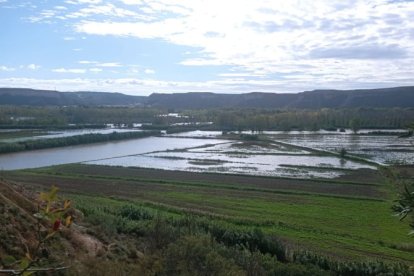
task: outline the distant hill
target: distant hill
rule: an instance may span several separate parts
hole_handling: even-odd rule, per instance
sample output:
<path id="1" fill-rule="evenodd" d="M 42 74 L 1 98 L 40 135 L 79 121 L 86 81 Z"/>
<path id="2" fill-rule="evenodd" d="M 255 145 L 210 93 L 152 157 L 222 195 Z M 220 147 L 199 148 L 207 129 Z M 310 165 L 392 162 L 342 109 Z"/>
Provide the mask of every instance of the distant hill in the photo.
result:
<path id="1" fill-rule="evenodd" d="M 0 88 L 0 104 L 5 105 L 18 105 L 41 106 L 55 105 L 60 106 L 78 105 L 93 106 L 103 106 L 107 105 L 114 106 L 141 105 L 146 101 L 146 97 L 138 96 L 132 96 L 119 93 L 91 92 L 61 92 L 46 90 L 39 90 L 20 88 Z"/>
<path id="2" fill-rule="evenodd" d="M 153 94 L 148 97 L 147 105 L 168 107 L 169 108 L 202 108 L 225 107 L 275 108 L 344 108 L 367 107 L 414 107 L 414 87 L 398 87 L 394 88 L 355 90 L 318 90 L 310 91 L 294 94 L 281 94 L 256 92 L 243 94 L 226 94 L 204 93 L 192 92 L 188 93 L 166 94 Z"/>
<path id="3" fill-rule="evenodd" d="M 414 107 L 414 86 L 409 87 L 403 87 L 376 89 L 346 90 L 319 90 L 309 91 L 293 94 L 281 94 L 256 92 L 241 94 L 224 94 L 205 92 L 195 92 L 166 94 L 154 93 L 147 97 L 141 96 L 132 96 L 119 93 L 89 92 L 61 92 L 42 90 L 11 88 L 0 88 L 0 104 L 17 105 L 33 105 L 38 106 L 53 105 L 64 106 L 68 105 L 115 106 L 140 105 L 181 109 L 228 108 L 307 108 L 311 109 L 326 108 L 382 107 L 386 108 L 399 107 Z"/>

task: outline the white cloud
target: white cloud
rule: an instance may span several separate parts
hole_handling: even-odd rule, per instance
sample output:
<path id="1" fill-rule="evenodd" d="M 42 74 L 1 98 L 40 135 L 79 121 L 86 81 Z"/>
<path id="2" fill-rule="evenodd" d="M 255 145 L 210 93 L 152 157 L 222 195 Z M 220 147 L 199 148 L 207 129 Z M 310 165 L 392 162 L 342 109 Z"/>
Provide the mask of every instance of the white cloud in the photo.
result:
<path id="1" fill-rule="evenodd" d="M 96 73 L 97 73 L 104 71 L 100 68 L 90 68 L 89 71 Z"/>
<path id="2" fill-rule="evenodd" d="M 65 2 L 67 4 L 71 4 L 76 5 L 70 9 L 64 6 L 56 6 L 50 9 L 43 9 L 38 13 L 31 16 L 27 18 L 30 22 L 35 23 L 43 22 L 44 23 L 53 23 L 59 20 L 72 20 L 89 18 L 91 17 L 96 18 L 97 16 L 111 18 L 132 18 L 145 20 L 149 20 L 151 18 L 140 13 L 126 9 L 120 8 L 110 3 L 103 4 L 102 1 L 88 0 L 80 0 L 76 1 L 70 0 Z"/>
<path id="3" fill-rule="evenodd" d="M 152 84 L 158 84 L 163 89 L 170 90 L 187 88 L 191 90 L 218 88 L 222 91 L 236 90 L 295 91 L 312 88 L 352 88 L 363 87 L 413 84 L 414 60 L 414 1 L 362 0 L 317 0 L 313 1 L 297 0 L 285 1 L 263 0 L 208 0 L 125 0 L 113 1 L 89 0 L 66 0 L 65 4 L 72 4 L 69 9 L 63 6 L 56 6 L 52 9 L 42 10 L 38 15 L 31 18 L 33 22 L 49 22 L 67 19 L 66 26 L 71 26 L 75 32 L 85 35 L 115 36 L 124 38 L 155 39 L 172 44 L 186 47 L 179 65 L 201 67 L 194 69 L 202 71 L 204 66 L 222 66 L 228 70 L 216 75 L 218 80 L 206 82 L 166 82 L 154 80 L 143 84 L 141 80 L 100 80 L 109 89 L 120 87 L 128 89 L 130 81 L 139 83 L 156 91 Z M 78 64 L 91 65 L 85 69 L 54 69 L 66 73 L 100 72 L 95 69 L 126 67 L 118 62 L 104 62 L 81 60 Z M 137 68 L 115 72 L 133 75 L 139 72 Z M 139 67 L 139 71 L 147 74 L 155 72 Z M 93 86 L 95 81 L 84 84 Z M 81 47 L 72 51 L 82 51 Z M 114 82 L 114 88 L 108 84 Z"/>
<path id="4" fill-rule="evenodd" d="M 29 64 L 28 66 L 27 64 L 27 69 L 33 70 L 37 70 L 41 68 L 41 66 L 39 65 L 33 64 Z"/>
<path id="5" fill-rule="evenodd" d="M 64 37 L 63 39 L 66 41 L 72 41 L 76 39 L 75 37 Z"/>
<path id="6" fill-rule="evenodd" d="M 226 63 L 224 60 L 222 61 L 216 59 L 202 58 L 194 58 L 190 59 L 186 59 L 179 63 L 183 65 L 194 66 L 198 66 L 215 65 L 226 65 Z"/>
<path id="7" fill-rule="evenodd" d="M 67 7 L 63 6 L 55 6 L 54 9 L 59 10 L 67 10 Z"/>
<path id="8" fill-rule="evenodd" d="M 96 66 L 103 67 L 121 67 L 121 64 L 116 62 L 108 62 L 106 63 L 97 63 Z"/>
<path id="9" fill-rule="evenodd" d="M 256 74 L 244 72 L 242 73 L 222 73 L 218 75 L 221 77 L 259 77 L 264 76 L 260 74 Z"/>
<path id="10" fill-rule="evenodd" d="M 181 65 L 194 66 L 225 65 L 239 68 L 240 74 L 249 74 L 253 76 L 284 77 L 287 73 L 289 78 L 299 79 L 305 75 L 312 79 L 313 73 L 319 73 L 318 78 L 341 80 L 354 79 L 362 80 L 361 76 L 369 76 L 371 81 L 382 82 L 406 73 L 414 62 L 414 39 L 411 31 L 414 27 L 414 21 L 410 19 L 414 13 L 414 2 L 375 0 L 335 1 L 325 0 L 307 1 L 295 0 L 289 1 L 251 0 L 210 0 L 207 5 L 204 0 L 163 0 L 146 2 L 123 0 L 124 4 L 137 4 L 140 11 L 159 19 L 148 22 L 144 20 L 86 20 L 75 24 L 76 31 L 80 33 L 149 39 L 161 39 L 173 44 L 194 47 L 202 50 L 192 57 L 181 61 Z M 399 64 L 391 69 L 388 64 Z"/>
<path id="11" fill-rule="evenodd" d="M 58 73 L 67 73 L 78 74 L 82 74 L 86 73 L 86 70 L 84 69 L 72 69 L 60 68 L 56 68 L 58 69 L 54 69 L 51 71 Z"/>
<path id="12" fill-rule="evenodd" d="M 70 4 L 76 5 L 83 4 L 98 4 L 102 2 L 102 0 L 68 0 L 66 1 L 65 2 L 65 3 Z"/>
<path id="13" fill-rule="evenodd" d="M 127 5 L 139 5 L 143 4 L 143 1 L 139 0 L 122 0 L 120 1 Z"/>
<path id="14" fill-rule="evenodd" d="M 52 22 L 51 20 L 55 19 L 56 15 L 57 17 L 59 12 L 60 11 L 47 9 L 42 11 L 41 10 L 40 14 L 33 16 L 28 17 L 27 19 L 32 23 L 42 22 L 46 23 L 50 23 Z"/>
<path id="15" fill-rule="evenodd" d="M 155 74 L 155 70 L 151 69 L 146 69 L 143 71 L 147 74 Z"/>
<path id="16" fill-rule="evenodd" d="M 94 61 L 82 60 L 77 62 L 80 64 L 95 64 L 99 62 Z"/>
<path id="17" fill-rule="evenodd" d="M 64 17 L 73 19 L 77 18 L 83 18 L 91 16 L 102 15 L 100 16 L 121 17 L 130 17 L 137 16 L 139 15 L 135 12 L 117 7 L 112 4 L 108 4 L 104 5 L 97 5 L 89 6 L 85 8 L 83 8 L 75 12 L 69 13 Z"/>
<path id="18" fill-rule="evenodd" d="M 0 65 L 0 71 L 9 71 L 7 72 L 15 71 L 15 68 L 10 67 L 6 66 Z"/>
<path id="19" fill-rule="evenodd" d="M 122 65 L 120 63 L 116 62 L 102 62 L 86 60 L 82 60 L 78 61 L 78 64 L 86 65 L 90 65 L 95 67 L 95 70 L 96 69 L 100 69 L 96 67 L 106 67 L 111 68 L 122 67 Z M 102 69 L 99 70 L 103 71 L 102 70 Z M 96 73 L 96 70 L 95 71 Z"/>

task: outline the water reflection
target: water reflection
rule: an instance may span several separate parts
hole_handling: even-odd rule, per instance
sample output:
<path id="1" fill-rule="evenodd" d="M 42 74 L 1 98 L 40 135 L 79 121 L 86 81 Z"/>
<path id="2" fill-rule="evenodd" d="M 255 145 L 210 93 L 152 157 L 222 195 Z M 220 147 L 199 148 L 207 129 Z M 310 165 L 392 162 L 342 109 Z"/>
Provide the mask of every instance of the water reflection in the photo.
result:
<path id="1" fill-rule="evenodd" d="M 5 170 L 11 170 L 29 168 L 35 168 L 54 165 L 72 163 L 130 155 L 158 151 L 172 150 L 178 148 L 195 147 L 207 144 L 216 144 L 228 141 L 213 139 L 188 139 L 178 138 L 156 137 L 148 137 L 139 139 L 84 145 L 40 150 L 0 155 L 0 169 Z"/>

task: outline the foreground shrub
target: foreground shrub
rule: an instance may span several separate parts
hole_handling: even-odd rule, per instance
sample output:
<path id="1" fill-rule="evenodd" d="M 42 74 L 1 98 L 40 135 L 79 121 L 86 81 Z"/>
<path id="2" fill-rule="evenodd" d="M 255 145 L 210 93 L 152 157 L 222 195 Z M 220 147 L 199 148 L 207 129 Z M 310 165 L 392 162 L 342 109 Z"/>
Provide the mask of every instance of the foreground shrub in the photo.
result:
<path id="1" fill-rule="evenodd" d="M 165 269 L 164 273 L 168 275 L 236 275 L 247 275 L 241 268 L 237 266 L 233 260 L 220 255 L 219 250 L 223 246 L 214 241 L 211 236 L 205 235 L 202 236 L 186 236 L 180 239 L 175 243 L 171 244 L 167 249 L 164 256 L 165 260 Z"/>
<path id="2" fill-rule="evenodd" d="M 363 275 L 369 276 L 384 275 L 413 275 L 408 266 L 404 264 L 400 263 L 386 263 L 381 261 L 359 262 L 342 262 L 336 261 L 314 253 L 305 251 L 306 252 L 296 252 L 293 257 L 293 261 L 298 263 L 305 264 L 313 264 L 323 269 L 331 271 L 338 275 L 356 276 Z"/>

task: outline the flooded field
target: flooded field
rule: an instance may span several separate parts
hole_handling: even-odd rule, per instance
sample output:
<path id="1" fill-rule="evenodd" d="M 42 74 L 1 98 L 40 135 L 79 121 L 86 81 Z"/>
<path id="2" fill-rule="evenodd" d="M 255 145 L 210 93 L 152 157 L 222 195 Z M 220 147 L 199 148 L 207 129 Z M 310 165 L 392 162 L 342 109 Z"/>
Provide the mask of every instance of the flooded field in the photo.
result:
<path id="1" fill-rule="evenodd" d="M 184 148 L 188 146 L 193 147 L 209 144 L 219 143 L 223 140 L 213 139 L 188 139 L 156 137 L 150 137 L 146 138 L 110 142 L 98 143 L 93 144 L 65 147 L 30 151 L 6 154 L 0 154 L 0 170 L 12 170 L 30 168 L 35 168 L 54 165 L 73 163 L 124 156 L 156 151 L 172 150 L 180 148 Z"/>
<path id="2" fill-rule="evenodd" d="M 198 153 L 203 153 L 207 152 L 212 153 L 237 154 L 288 154 L 297 155 L 304 154 L 308 154 L 311 152 L 292 147 L 274 143 L 260 142 L 232 142 L 230 143 L 223 143 L 215 145 L 207 145 L 203 147 L 188 149 L 189 152 Z"/>
<path id="3" fill-rule="evenodd" d="M 338 152 L 343 148 L 349 153 L 355 155 L 372 160 L 372 161 L 383 164 L 410 164 L 414 163 L 414 138 L 400 138 L 397 136 L 370 135 L 319 134 L 312 133 L 298 134 L 288 134 L 280 133 L 268 135 L 270 138 L 279 141 L 294 145 L 329 151 Z"/>
<path id="4" fill-rule="evenodd" d="M 412 138 L 408 139 L 399 138 L 394 135 L 355 135 L 348 131 L 344 132 L 281 132 L 277 131 L 260 133 L 261 140 L 255 141 L 237 140 L 238 134 L 231 136 L 222 136 L 222 132 L 216 131 L 194 131 L 163 136 L 69 147 L 0 155 L 0 168 L 7 170 L 30 168 L 71 163 L 79 163 L 128 167 L 137 167 L 170 170 L 268 176 L 302 178 L 333 178 L 347 175 L 350 171 L 360 169 L 376 169 L 374 162 L 381 164 L 400 163 L 414 163 L 413 156 Z M 47 135 L 73 135 L 87 132 L 91 130 L 78 130 L 53 133 Z M 339 152 L 343 147 L 349 156 L 359 156 L 360 160 L 340 156 Z"/>
<path id="5" fill-rule="evenodd" d="M 376 169 L 376 167 L 365 163 L 348 160 L 334 156 L 321 153 L 315 153 L 312 149 L 306 150 L 295 145 L 287 145 L 283 143 L 264 141 L 246 141 L 232 140 L 214 144 L 206 143 L 202 146 L 181 148 L 171 151 L 158 151 L 101 160 L 90 161 L 86 164 L 150 168 L 185 171 L 221 173 L 285 177 L 308 178 L 332 178 L 344 175 L 350 170 L 363 169 Z M 210 132 L 194 131 L 172 136 L 176 139 L 211 138 L 220 136 L 221 132 Z"/>
<path id="6" fill-rule="evenodd" d="M 316 131 L 264 131 L 259 133 L 265 138 L 272 140 L 276 143 L 280 142 L 288 146 L 289 145 L 330 152 L 339 153 L 341 149 L 345 149 L 347 153 L 381 164 L 414 164 L 414 137 L 406 138 L 399 138 L 398 134 L 404 133 L 403 129 L 382 130 L 378 129 L 365 129 L 359 130 L 356 136 L 349 128 L 342 131 L 328 131 L 324 130 Z M 199 138 L 204 137 L 212 138 L 219 137 L 223 133 L 216 131 L 193 131 L 172 135 L 174 136 Z M 278 153 L 269 148 L 267 152 Z M 251 134 L 251 132 L 244 131 L 243 134 Z M 381 135 L 375 135 L 378 134 L 384 133 Z M 396 135 L 389 135 L 394 133 Z M 288 154 L 295 154 L 291 152 Z"/>
<path id="7" fill-rule="evenodd" d="M 353 169 L 366 168 L 375 169 L 375 167 L 350 161 L 347 161 L 342 164 L 340 158 L 330 157 L 308 156 L 261 155 L 237 155 L 215 154 L 197 154 L 189 152 L 161 152 L 163 153 L 145 154 L 85 162 L 90 164 L 150 168 L 171 170 L 203 172 L 241 174 L 267 176 L 309 178 L 333 178 L 346 174 L 346 169 Z M 308 164 L 315 166 L 306 168 Z"/>

